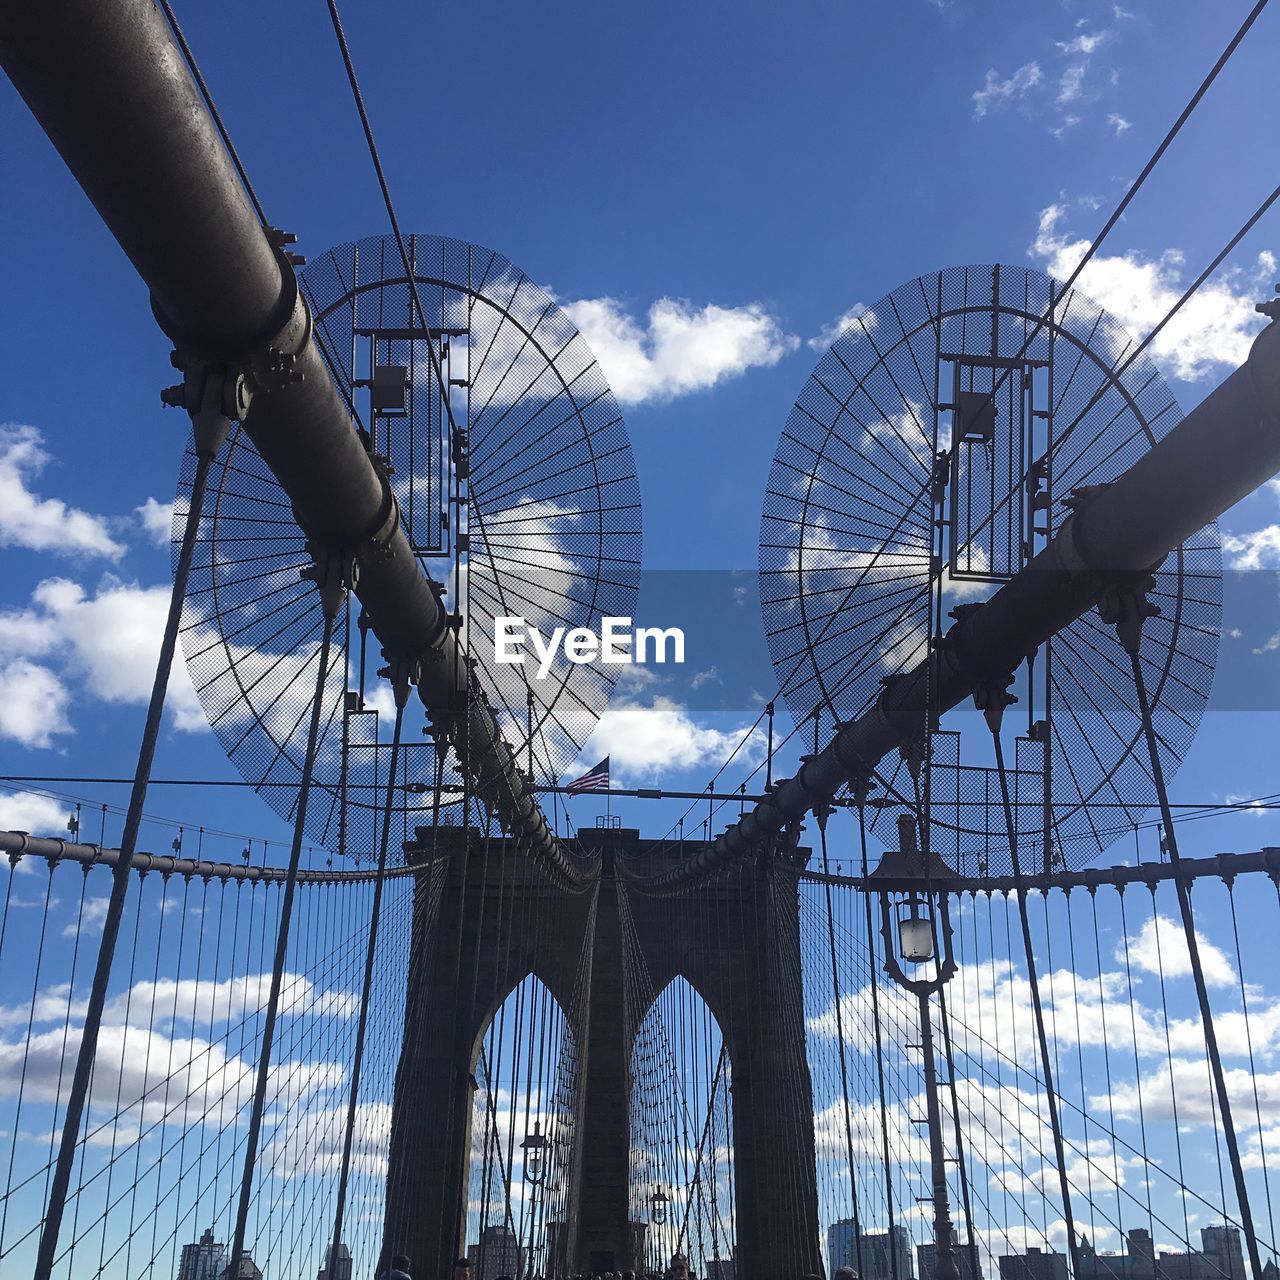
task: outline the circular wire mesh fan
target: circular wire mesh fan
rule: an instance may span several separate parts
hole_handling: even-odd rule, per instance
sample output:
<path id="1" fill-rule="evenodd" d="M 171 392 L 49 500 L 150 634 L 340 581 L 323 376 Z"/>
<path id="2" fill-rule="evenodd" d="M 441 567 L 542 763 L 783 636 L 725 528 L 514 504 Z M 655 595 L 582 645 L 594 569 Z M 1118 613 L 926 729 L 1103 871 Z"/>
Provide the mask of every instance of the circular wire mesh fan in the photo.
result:
<path id="1" fill-rule="evenodd" d="M 618 406 L 583 338 L 549 295 L 503 257 L 478 245 L 417 235 L 408 242 L 422 315 L 415 310 L 395 239 L 385 236 L 342 246 L 315 260 L 301 275 L 322 352 L 370 450 L 389 457 L 404 528 L 425 573 L 446 586 L 446 603 L 464 614 L 463 638 L 505 737 L 537 783 L 552 782 L 574 760 L 606 705 L 616 669 L 558 658 L 542 680 L 533 666 L 494 663 L 494 617 L 519 615 L 549 638 L 555 627 L 598 627 L 602 615 L 633 616 L 640 568 L 640 503 L 631 449 Z M 234 429 L 214 465 L 182 622 L 183 649 L 204 709 L 234 764 L 283 818 L 294 813 L 320 650 L 322 618 L 317 591 L 298 574 L 310 560 L 287 498 L 242 429 Z M 383 660 L 354 598 L 338 622 L 325 691 L 308 837 L 334 851 L 360 856 L 372 850 L 389 767 L 393 704 L 390 689 L 375 674 Z M 406 834 L 435 811 L 436 760 L 416 698 L 407 711 L 395 817 Z M 187 452 L 174 528 L 175 556 L 196 459 Z M 443 772 L 442 804 L 459 802 L 460 777 Z"/>
<path id="2" fill-rule="evenodd" d="M 788 709 L 798 724 L 820 709 L 845 722 L 872 706 L 885 679 L 920 664 L 954 606 L 984 600 L 1040 550 L 1065 519 L 1072 490 L 1113 480 L 1178 423 L 1181 413 L 1156 368 L 1144 355 L 1127 364 L 1134 342 L 1113 319 L 1074 289 L 1049 306 L 1061 288 L 1042 273 L 1011 266 L 968 266 L 914 279 L 859 316 L 818 363 L 793 408 L 775 455 L 762 516 L 760 571 L 762 606 L 771 654 Z M 1014 688 L 1021 704 L 1005 713 L 1005 734 L 1019 733 L 1010 759 L 1019 847 L 1039 851 L 1027 868 L 1083 864 L 1156 802 L 1128 658 L 1111 628 L 1090 610 L 1024 665 Z M 1221 609 L 1221 560 L 1217 529 L 1211 525 L 1168 558 L 1157 574 L 1153 599 L 1162 612 L 1145 627 L 1141 651 L 1165 773 L 1172 776 L 1191 742 L 1208 697 L 1217 655 Z M 952 727 L 931 733 L 926 777 L 933 847 L 971 875 L 1008 868 L 1008 839 L 987 727 L 957 711 Z M 888 782 L 903 799 L 914 800 L 915 782 L 899 759 Z M 884 800 L 874 824 L 889 839 L 896 809 Z"/>

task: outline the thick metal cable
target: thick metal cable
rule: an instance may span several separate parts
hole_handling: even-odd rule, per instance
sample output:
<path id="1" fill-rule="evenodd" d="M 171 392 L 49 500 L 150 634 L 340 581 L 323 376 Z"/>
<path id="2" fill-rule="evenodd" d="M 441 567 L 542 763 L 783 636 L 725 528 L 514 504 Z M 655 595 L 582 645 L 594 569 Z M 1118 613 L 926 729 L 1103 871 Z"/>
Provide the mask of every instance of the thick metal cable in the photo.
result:
<path id="1" fill-rule="evenodd" d="M 1073 1275 L 1080 1278 L 1079 1243 L 1075 1233 L 1062 1131 L 1031 932 L 1026 885 L 1023 878 L 1017 843 L 1017 833 L 997 716 L 989 720 L 1005 818 L 1031 997 L 1040 1054 L 1045 1096 L 1051 1125 L 1063 1212 Z M 1002 690 L 991 695 L 997 698 L 1003 694 Z"/>
<path id="2" fill-rule="evenodd" d="M 161 723 L 208 475 L 216 449 L 202 448 L 198 455 L 191 503 L 188 511 L 128 809 L 108 905 L 65 1114 L 60 1145 L 39 1244 L 34 1280 L 50 1280 L 60 1229 L 96 1054 L 112 964 L 128 891 L 133 854 L 135 850 Z"/>
<path id="3" fill-rule="evenodd" d="M 253 1189 L 255 1167 L 283 976 L 289 941 L 291 917 L 301 855 L 308 799 L 317 749 L 325 683 L 328 675 L 329 657 L 339 596 L 329 596 L 326 583 L 321 578 L 320 587 L 325 603 L 323 633 L 319 652 L 317 678 L 311 712 L 307 746 L 299 788 L 296 816 L 287 878 L 284 886 L 268 1002 L 265 1014 L 255 1090 L 246 1141 L 244 1163 L 231 1254 L 230 1275 L 238 1275 L 243 1254 L 249 1204 Z M 338 565 L 332 560 L 320 567 L 321 574 L 338 572 Z M 198 511 L 198 505 L 193 502 L 192 509 Z"/>
<path id="4" fill-rule="evenodd" d="M 879 996 L 879 979 L 875 963 L 874 948 L 874 929 L 870 893 L 864 892 L 867 945 L 870 952 L 871 991 L 882 1149 L 888 1230 L 890 1270 L 890 1280 L 899 1280 L 900 1273 L 895 1226 L 882 1029 Z M 860 786 L 856 792 L 862 875 L 865 882 L 869 875 L 865 809 L 866 793 Z"/>
<path id="5" fill-rule="evenodd" d="M 1262 1280 L 1263 1271 L 1238 1141 L 1227 1090 L 1215 1025 L 1207 991 L 1188 885 L 1175 874 L 1175 886 L 1219 1110 L 1221 1126 L 1227 1145 L 1242 1226 L 1254 1280 Z M 1151 761 L 1152 773 L 1163 820 L 1170 863 L 1176 869 L 1180 861 L 1173 819 L 1168 803 L 1167 793 L 1137 641 L 1124 644 L 1129 651 L 1144 733 Z"/>
<path id="6" fill-rule="evenodd" d="M 407 681 L 396 684 L 396 707 L 378 861 L 378 872 L 374 888 L 369 925 L 369 934 L 359 1008 L 358 1023 L 345 1127 L 332 1240 L 326 1266 L 331 1273 L 335 1269 L 342 1240 L 342 1230 L 368 1017 L 368 1011 L 379 932 L 382 893 L 389 848 L 405 703 L 408 692 Z"/>
<path id="7" fill-rule="evenodd" d="M 1066 294 L 1107 237 L 1238 47 L 1269 1 L 1258 0 L 1138 176 L 1131 185 L 1058 294 L 1052 297 L 1048 313 L 1042 317 L 1025 341 L 1018 359 L 1022 357 L 1053 314 L 1057 305 Z M 1125 371 L 1147 347 L 1243 238 L 1280 197 L 1279 186 L 1261 205 L 1152 330 L 1115 376 Z M 744 745 L 759 724 L 762 713 L 736 746 L 730 756 L 717 771 L 716 778 Z M 799 660 L 791 673 L 782 683 L 774 697 L 783 696 L 787 686 L 802 664 Z M 821 640 L 840 608 L 831 611 L 814 643 Z M 1009 374 L 1004 373 L 990 392 L 993 399 Z M 854 585 L 858 585 L 867 572 L 865 567 Z M 1078 417 L 1082 418 L 1093 405 L 1089 404 Z M 1057 443 L 1070 434 L 1070 428 Z M 922 496 L 926 489 L 921 489 L 917 497 Z M 879 554 L 878 548 L 871 563 Z"/>
<path id="8" fill-rule="evenodd" d="M 839 1051 L 839 1061 L 851 1199 L 854 1221 L 855 1246 L 858 1276 L 865 1275 L 862 1245 L 862 1235 L 853 1141 L 845 1035 L 835 936 L 834 913 L 831 882 L 828 878 L 824 883 L 828 944 Z M 821 854 L 824 873 L 830 875 L 827 840 L 827 827 L 828 811 L 824 809 L 818 812 L 817 818 L 820 834 Z"/>

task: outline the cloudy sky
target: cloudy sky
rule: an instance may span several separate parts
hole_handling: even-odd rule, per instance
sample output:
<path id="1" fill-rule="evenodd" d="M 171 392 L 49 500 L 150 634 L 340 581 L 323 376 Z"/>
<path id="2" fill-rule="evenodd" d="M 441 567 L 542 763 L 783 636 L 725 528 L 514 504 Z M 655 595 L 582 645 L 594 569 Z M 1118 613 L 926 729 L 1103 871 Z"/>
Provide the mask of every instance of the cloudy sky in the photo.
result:
<path id="1" fill-rule="evenodd" d="M 888 6 L 646 8 L 643 20 L 564 3 L 549 17 L 511 4 L 426 18 L 407 5 L 371 5 L 350 16 L 351 37 L 404 226 L 493 245 L 555 294 L 588 338 L 627 415 L 644 499 L 646 569 L 735 569 L 753 567 L 761 496 L 778 431 L 814 360 L 859 310 L 910 277 L 953 263 L 999 260 L 1067 273 L 1243 16 L 1189 3 L 1120 6 L 1085 0 L 1034 5 L 914 2 Z M 167 575 L 165 532 L 185 423 L 157 405 L 168 356 L 136 277 L 8 85 L 0 93 L 16 180 L 6 205 L 5 283 L 16 300 L 0 317 L 8 360 L 0 429 L 0 767 L 23 774 L 118 774 L 142 704 Z M 308 253 L 385 228 L 323 12 L 298 6 L 253 16 L 264 38 L 247 49 L 196 5 L 183 19 L 270 218 L 297 231 Z M 1260 200 L 1274 139 L 1265 136 L 1251 95 L 1278 35 L 1266 14 L 1082 280 L 1083 287 L 1133 331 L 1143 334 Z M 709 633 L 690 655 L 686 680 L 625 691 L 590 746 L 627 779 L 699 785 L 755 709 L 744 690 L 713 714 L 689 694 L 725 682 Z M 1257 324 L 1251 305 L 1271 289 L 1280 240 L 1266 221 L 1153 347 L 1185 410 L 1242 360 Z M 1260 715 L 1239 728 L 1239 697 L 1201 734 L 1195 800 L 1265 792 Z M 159 773 L 175 776 L 231 776 L 181 674 Z M 1255 496 L 1225 518 L 1229 564 L 1260 571 L 1280 564 L 1280 491 Z M 1227 653 L 1279 655 L 1270 577 L 1241 620 L 1228 618 Z M 255 800 L 229 798 L 219 811 L 246 834 L 281 834 Z M 480 62 L 483 76 L 457 76 L 423 53 L 430 48 Z M 165 791 L 163 809 L 198 823 L 197 797 Z M 747 592 L 730 631 L 756 639 L 760 628 Z M 283 112 L 294 120 L 287 145 L 275 125 Z M 291 54 L 283 69 L 270 50 L 284 40 Z"/>
<path id="2" fill-rule="evenodd" d="M 492 245 L 558 297 L 591 344 L 627 416 L 643 498 L 647 569 L 753 570 L 763 490 L 781 425 L 814 362 L 857 313 L 909 278 L 956 263 L 1002 261 L 1067 274 L 1229 38 L 1249 6 L 1177 0 L 898 0 L 873 3 L 604 6 L 586 1 L 435 8 L 383 1 L 348 8 L 349 35 L 404 227 Z M 0 312 L 0 771 L 13 775 L 118 775 L 130 772 L 168 587 L 167 525 L 187 424 L 157 399 L 173 375 L 143 287 L 7 81 L 0 84 L 7 176 L 0 255 L 7 304 Z M 271 220 L 297 232 L 304 253 L 386 230 L 383 213 L 322 5 L 179 5 L 182 21 Z M 1280 46 L 1280 14 L 1266 13 L 1082 279 L 1080 287 L 1141 336 L 1273 186 L 1280 146 L 1259 103 Z M 1258 684 L 1211 705 L 1174 797 L 1208 802 L 1279 792 L 1273 763 L 1280 708 L 1280 489 L 1272 485 L 1225 516 L 1226 564 L 1242 572 L 1224 624 L 1224 668 L 1247 659 Z M 585 762 L 609 752 L 623 782 L 702 788 L 759 706 L 694 696 L 723 680 L 710 630 L 682 680 L 633 681 L 606 714 Z M 1279 280 L 1280 223 L 1262 223 L 1151 351 L 1185 411 L 1243 360 L 1258 322 L 1251 308 Z M 187 827 L 217 827 L 224 855 L 286 830 L 254 796 L 155 789 L 150 811 Z M 230 779 L 235 776 L 179 671 L 156 775 Z M 1187 828 L 1183 850 L 1196 853 L 1280 843 L 1280 823 L 1261 811 Z M 18 784 L 0 794 L 0 827 L 57 831 L 73 802 Z M 728 635 L 750 636 L 762 696 L 769 677 L 751 592 L 729 590 L 717 619 Z M 99 803 L 123 804 L 122 789 L 67 783 L 49 789 L 85 801 L 85 835 L 96 839 Z M 620 804 L 614 812 L 660 836 L 681 810 Z M 149 824 L 143 847 L 167 849 L 174 827 Z M 590 823 L 599 802 L 578 800 L 578 821 Z"/>

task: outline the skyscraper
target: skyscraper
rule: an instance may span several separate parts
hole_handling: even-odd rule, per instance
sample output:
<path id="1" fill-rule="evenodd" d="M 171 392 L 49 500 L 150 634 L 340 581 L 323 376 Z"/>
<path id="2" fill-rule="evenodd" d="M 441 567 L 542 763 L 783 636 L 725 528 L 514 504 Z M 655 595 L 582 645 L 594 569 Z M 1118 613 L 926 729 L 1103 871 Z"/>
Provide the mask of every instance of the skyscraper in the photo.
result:
<path id="1" fill-rule="evenodd" d="M 326 1250 L 325 1263 L 318 1273 L 317 1280 L 352 1280 L 352 1260 L 350 1252 L 345 1243 L 340 1243 L 335 1257 L 331 1260 L 332 1246 Z"/>
<path id="2" fill-rule="evenodd" d="M 496 1280 L 501 1276 L 521 1276 L 523 1253 L 518 1238 L 506 1226 L 498 1225 L 489 1227 L 482 1231 L 479 1243 L 468 1247 L 467 1255 L 472 1264 L 473 1280 Z"/>
<path id="3" fill-rule="evenodd" d="M 896 1271 L 897 1280 L 916 1280 L 910 1235 L 905 1227 L 896 1224 L 891 1233 L 861 1231 L 860 1242 L 854 1219 L 843 1219 L 829 1226 L 827 1236 L 830 1273 L 842 1266 L 852 1266 L 864 1280 L 893 1280 Z"/>
<path id="4" fill-rule="evenodd" d="M 976 1244 L 963 1245 L 954 1239 L 954 1230 L 952 1244 L 953 1256 L 960 1280 L 983 1280 Z M 916 1246 L 920 1280 L 935 1280 L 936 1252 L 936 1245 L 930 1242 L 920 1244 Z"/>
<path id="5" fill-rule="evenodd" d="M 207 1228 L 198 1242 L 184 1245 L 182 1249 L 177 1280 L 220 1280 L 229 1259 L 222 1244 L 214 1240 L 212 1228 Z"/>

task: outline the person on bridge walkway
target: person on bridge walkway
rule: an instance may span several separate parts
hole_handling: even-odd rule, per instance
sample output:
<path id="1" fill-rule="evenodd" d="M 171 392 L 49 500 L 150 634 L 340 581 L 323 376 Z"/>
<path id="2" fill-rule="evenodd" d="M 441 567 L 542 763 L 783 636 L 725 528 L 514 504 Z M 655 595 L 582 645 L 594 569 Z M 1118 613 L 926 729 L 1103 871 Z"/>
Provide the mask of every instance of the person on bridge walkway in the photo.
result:
<path id="1" fill-rule="evenodd" d="M 382 1280 L 412 1280 L 410 1273 L 411 1260 L 405 1254 L 396 1254 L 391 1258 L 389 1271 L 385 1272 Z"/>

